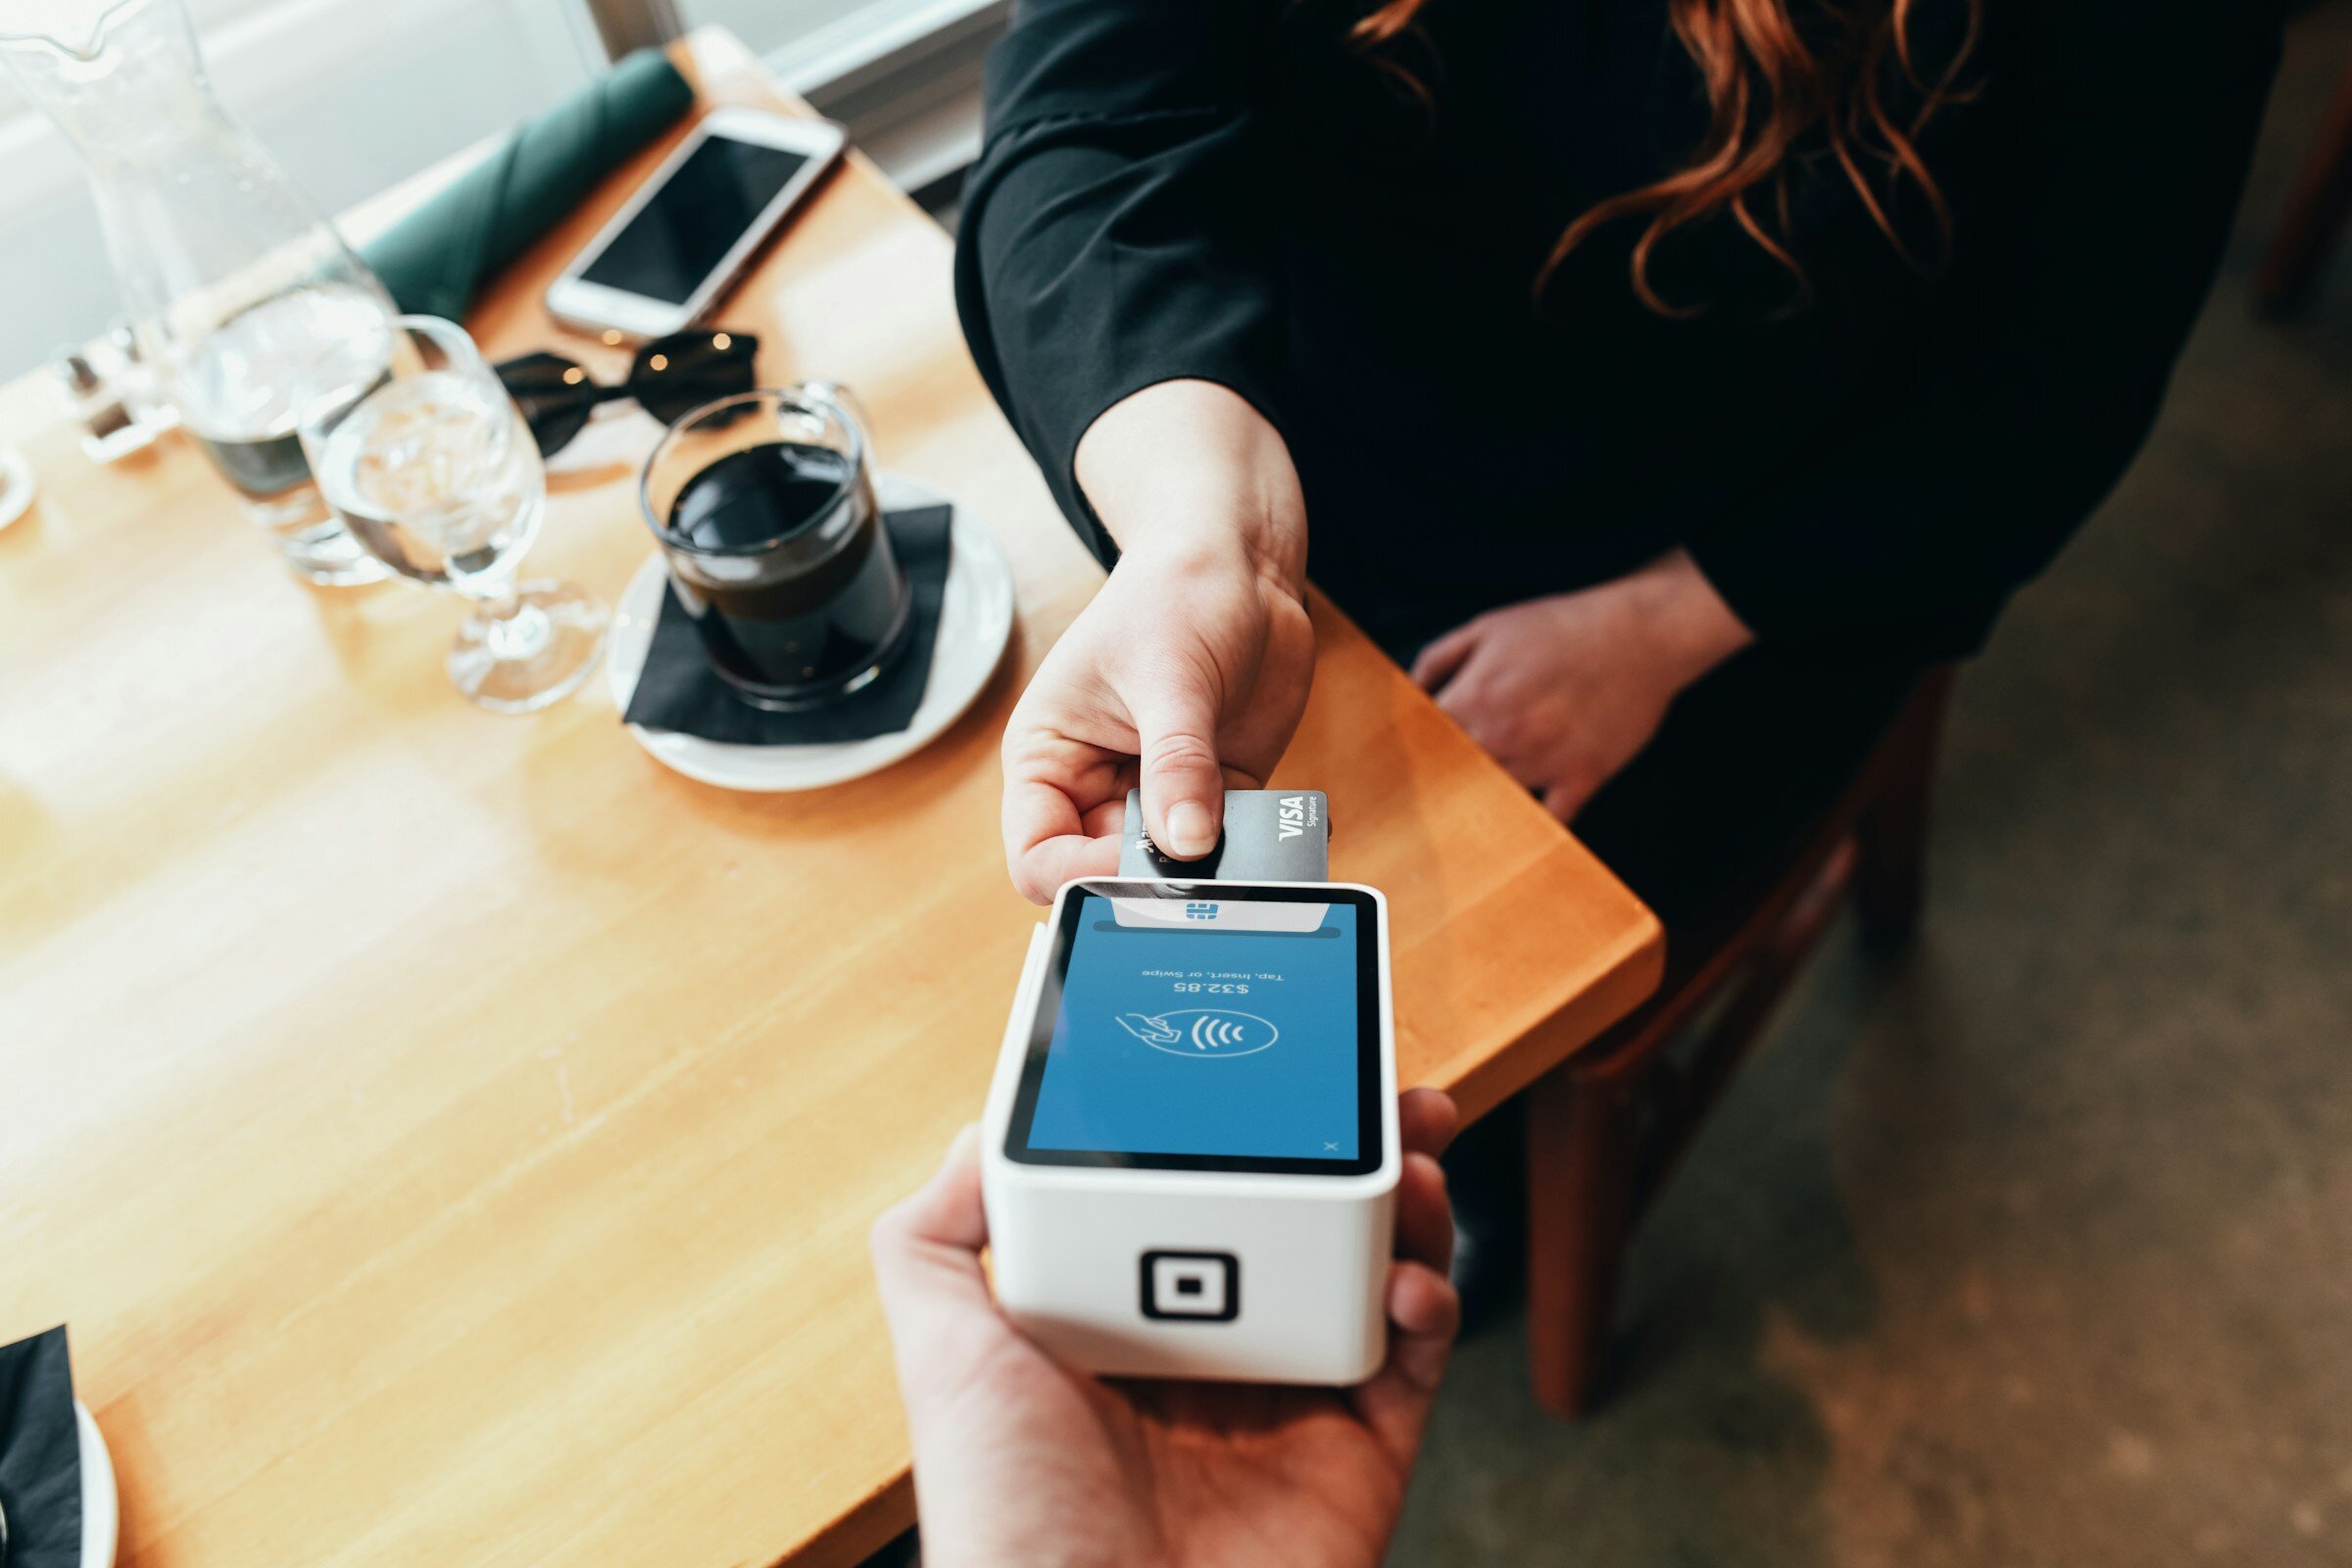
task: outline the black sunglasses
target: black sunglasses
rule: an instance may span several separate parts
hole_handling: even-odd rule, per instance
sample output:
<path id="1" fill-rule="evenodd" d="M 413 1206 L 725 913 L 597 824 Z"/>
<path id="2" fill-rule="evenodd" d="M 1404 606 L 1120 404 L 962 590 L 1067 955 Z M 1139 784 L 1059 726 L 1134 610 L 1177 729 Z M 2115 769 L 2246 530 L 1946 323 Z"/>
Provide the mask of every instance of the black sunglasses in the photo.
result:
<path id="1" fill-rule="evenodd" d="M 667 426 L 708 401 L 754 389 L 758 339 L 752 334 L 713 329 L 674 334 L 642 345 L 624 381 L 615 385 L 599 384 L 579 364 L 553 353 L 533 353 L 498 363 L 493 369 L 518 407 L 542 454 L 551 456 L 574 439 L 601 403 L 631 398 Z"/>

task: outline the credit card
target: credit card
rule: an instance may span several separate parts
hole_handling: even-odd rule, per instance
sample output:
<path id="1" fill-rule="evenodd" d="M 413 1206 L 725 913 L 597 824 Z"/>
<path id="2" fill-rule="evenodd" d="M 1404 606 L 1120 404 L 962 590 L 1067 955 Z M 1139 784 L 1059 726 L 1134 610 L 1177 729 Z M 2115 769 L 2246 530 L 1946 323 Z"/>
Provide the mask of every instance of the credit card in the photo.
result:
<path id="1" fill-rule="evenodd" d="M 1120 875 L 1132 879 L 1187 881 L 1328 881 L 1329 812 L 1325 794 L 1309 790 L 1227 791 L 1224 797 L 1223 830 L 1217 847 L 1202 859 L 1185 860 L 1163 855 L 1146 833 L 1139 790 L 1128 793 L 1122 840 Z"/>

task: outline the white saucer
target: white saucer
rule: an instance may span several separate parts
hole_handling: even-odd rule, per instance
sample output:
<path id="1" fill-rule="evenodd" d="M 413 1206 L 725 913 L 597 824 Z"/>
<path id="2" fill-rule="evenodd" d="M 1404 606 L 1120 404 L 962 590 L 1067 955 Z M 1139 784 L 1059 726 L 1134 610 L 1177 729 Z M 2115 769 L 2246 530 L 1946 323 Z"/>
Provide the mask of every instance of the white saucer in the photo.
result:
<path id="1" fill-rule="evenodd" d="M 30 506 L 37 488 L 34 472 L 23 451 L 0 443 L 0 529 L 16 521 Z"/>
<path id="2" fill-rule="evenodd" d="M 82 1568 L 113 1568 L 116 1558 L 119 1518 L 117 1484 L 109 1451 L 91 1413 L 77 1400 L 74 1408 L 79 1435 L 82 1504 Z"/>
<path id="3" fill-rule="evenodd" d="M 764 747 L 715 742 L 685 734 L 629 724 L 630 733 L 658 760 L 686 776 L 724 788 L 760 792 L 789 792 L 820 788 L 870 774 L 903 759 L 929 743 L 964 712 L 986 685 L 1009 639 L 1015 606 L 1010 568 L 989 532 L 960 505 L 954 512 L 951 567 L 946 581 L 931 669 L 924 695 L 908 726 L 900 732 L 849 743 Z M 614 704 L 625 712 L 646 657 L 662 603 L 665 572 L 659 551 L 640 567 L 621 596 L 610 634 L 608 671 Z M 877 478 L 877 494 L 884 508 L 895 511 L 948 503 L 948 497 L 907 476 L 883 471 Z"/>

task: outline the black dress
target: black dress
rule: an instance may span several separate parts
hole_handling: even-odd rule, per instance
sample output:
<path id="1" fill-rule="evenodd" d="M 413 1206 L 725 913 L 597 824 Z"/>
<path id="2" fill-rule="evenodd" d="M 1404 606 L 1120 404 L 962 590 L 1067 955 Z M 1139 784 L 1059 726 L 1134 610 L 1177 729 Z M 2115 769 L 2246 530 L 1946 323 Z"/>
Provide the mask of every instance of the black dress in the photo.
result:
<path id="1" fill-rule="evenodd" d="M 1888 206 L 1908 258 L 1879 230 L 1842 172 L 1816 147 L 1796 162 L 1788 206 L 1801 285 L 1726 219 L 1669 237 L 1650 274 L 1678 316 L 1662 317 L 1636 299 L 1627 270 L 1639 218 L 1596 232 L 1536 296 L 1534 280 L 1560 230 L 1596 200 L 1685 166 L 1705 125 L 1705 93 L 1658 0 L 1428 0 L 1419 29 L 1369 58 L 1342 36 L 1359 8 L 1317 0 L 1025 0 L 989 65 L 987 146 L 965 188 L 957 301 L 979 367 L 1081 533 L 1106 564 L 1115 552 L 1074 485 L 1073 450 L 1096 415 L 1137 388 L 1182 376 L 1230 385 L 1282 430 L 1305 487 L 1312 577 L 1397 658 L 1482 611 L 1616 577 L 1680 544 L 1759 640 L 1684 697 L 1657 742 L 1588 808 L 1577 829 L 1672 921 L 1717 895 L 1839 785 L 1923 663 L 1974 651 L 2009 595 L 2042 568 L 2121 474 L 2152 421 L 2175 358 L 2215 272 L 2278 50 L 2278 17 L 2263 0 L 1984 0 L 1984 31 L 1961 70 L 1969 100 L 1940 108 L 1919 143 L 1956 217 L 1948 259 L 1925 202 L 1900 186 Z M 1918 0 L 1915 74 L 1931 79 L 1957 54 L 1967 14 L 1960 0 Z M 1889 69 L 1898 112 L 1918 91 Z"/>

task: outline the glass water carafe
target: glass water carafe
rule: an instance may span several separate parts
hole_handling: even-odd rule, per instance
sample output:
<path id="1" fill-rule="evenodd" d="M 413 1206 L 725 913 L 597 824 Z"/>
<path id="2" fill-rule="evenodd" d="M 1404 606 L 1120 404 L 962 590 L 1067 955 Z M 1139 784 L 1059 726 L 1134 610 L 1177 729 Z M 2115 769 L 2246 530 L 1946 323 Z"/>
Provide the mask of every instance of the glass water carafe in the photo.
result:
<path id="1" fill-rule="evenodd" d="M 212 90 L 184 0 L 10 0 L 0 8 L 0 61 L 71 140 L 87 169 L 114 272 L 141 347 L 186 428 L 279 544 L 291 568 L 313 583 L 341 584 L 374 580 L 385 572 L 326 511 L 312 483 L 297 434 L 296 392 L 341 377 L 361 392 L 382 377 L 389 364 L 393 309 L 381 285 L 268 153 L 229 118 Z"/>

